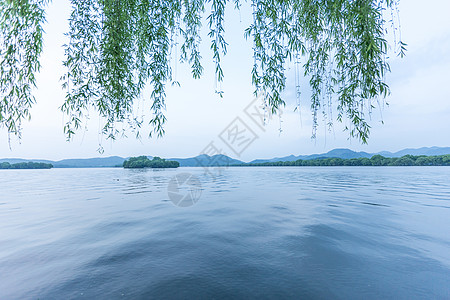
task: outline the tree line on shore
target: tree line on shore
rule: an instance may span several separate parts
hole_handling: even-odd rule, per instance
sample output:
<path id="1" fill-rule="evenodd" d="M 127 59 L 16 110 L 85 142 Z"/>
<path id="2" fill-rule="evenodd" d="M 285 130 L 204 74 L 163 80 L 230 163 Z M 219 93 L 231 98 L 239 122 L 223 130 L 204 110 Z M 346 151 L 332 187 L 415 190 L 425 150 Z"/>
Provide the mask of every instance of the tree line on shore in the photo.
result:
<path id="1" fill-rule="evenodd" d="M 4 162 L 0 163 L 0 169 L 49 169 L 53 168 L 53 165 L 51 164 L 46 163 L 28 162 L 17 163 L 11 164 L 8 162 Z"/>
<path id="2" fill-rule="evenodd" d="M 350 159 L 334 158 L 321 158 L 306 160 L 299 159 L 295 161 L 254 163 L 243 164 L 238 166 L 450 166 L 450 155 L 428 156 L 423 155 L 419 156 L 407 155 L 400 157 L 388 158 L 381 155 L 375 155 L 370 158 L 354 158 Z"/>
<path id="3" fill-rule="evenodd" d="M 126 168 L 176 168 L 180 166 L 179 162 L 166 160 L 159 157 L 155 157 L 151 160 L 146 156 L 141 156 L 137 157 L 132 157 L 125 161 L 124 160 L 123 167 Z"/>

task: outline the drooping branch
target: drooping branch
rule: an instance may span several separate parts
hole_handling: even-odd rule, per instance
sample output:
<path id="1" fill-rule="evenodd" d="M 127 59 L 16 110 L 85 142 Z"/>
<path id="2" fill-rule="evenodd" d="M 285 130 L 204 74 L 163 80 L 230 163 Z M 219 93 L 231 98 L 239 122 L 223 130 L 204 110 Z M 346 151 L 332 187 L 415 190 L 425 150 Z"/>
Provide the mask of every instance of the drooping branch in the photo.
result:
<path id="1" fill-rule="evenodd" d="M 42 26 L 45 21 L 45 16 L 44 9 L 47 4 L 47 0 L 27 1 L 25 0 L 19 1 L 8 0 L 10 1 L 0 1 L 0 128 L 5 127 L 9 133 L 21 136 L 21 124 L 23 119 L 30 119 L 30 108 L 36 102 L 31 90 L 35 87 L 36 81 L 35 75 L 39 71 L 40 67 L 39 57 L 43 49 L 43 41 L 42 37 L 43 31 Z"/>
<path id="2" fill-rule="evenodd" d="M 241 1 L 209 0 L 71 0 L 72 12 L 69 21 L 68 43 L 65 47 L 64 65 L 68 70 L 62 78 L 67 94 L 61 109 L 69 117 L 64 129 L 69 140 L 82 125 L 90 110 L 95 109 L 104 121 L 102 134 L 114 139 L 118 135 L 117 124 L 127 124 L 138 131 L 143 121 L 135 115 L 134 104 L 142 95 L 144 88 L 151 87 L 149 112 L 153 115 L 150 121 L 151 132 L 159 136 L 164 135 L 166 86 L 172 79 L 171 54 L 174 47 L 173 34 L 183 39 L 180 45 L 180 61 L 190 63 L 193 78 L 200 78 L 203 72 L 199 47 L 201 41 L 200 30 L 206 5 L 211 10 L 205 20 L 209 26 L 209 36 L 217 82 L 223 81 L 224 76 L 221 66 L 221 57 L 226 54 L 227 44 L 224 37 L 225 27 L 225 8 L 230 4 L 240 8 Z M 303 75 L 308 78 L 311 91 L 311 109 L 313 116 L 313 137 L 318 124 L 318 113 L 322 111 L 332 125 L 331 111 L 337 111 L 337 121 L 349 120 L 351 125 L 348 129 L 351 135 L 366 143 L 370 130 L 367 120 L 375 101 L 383 100 L 390 93 L 384 77 L 389 70 L 387 58 L 389 44 L 386 40 L 386 10 L 397 11 L 398 0 L 252 0 L 253 20 L 244 35 L 253 42 L 254 64 L 251 75 L 256 94 L 264 93 L 267 105 L 274 114 L 286 104 L 282 96 L 286 86 L 287 63 L 303 61 Z M 9 132 L 20 134 L 20 120 L 29 117 L 29 109 L 34 102 L 31 91 L 35 81 L 34 77 L 39 68 L 39 55 L 42 50 L 42 26 L 46 1 L 41 0 L 4 1 L 0 2 L 2 20 L 0 24 L 2 40 L 0 86 L 1 95 L 0 112 L 0 126 L 5 126 Z M 403 56 L 405 50 L 402 41 L 393 47 Z"/>

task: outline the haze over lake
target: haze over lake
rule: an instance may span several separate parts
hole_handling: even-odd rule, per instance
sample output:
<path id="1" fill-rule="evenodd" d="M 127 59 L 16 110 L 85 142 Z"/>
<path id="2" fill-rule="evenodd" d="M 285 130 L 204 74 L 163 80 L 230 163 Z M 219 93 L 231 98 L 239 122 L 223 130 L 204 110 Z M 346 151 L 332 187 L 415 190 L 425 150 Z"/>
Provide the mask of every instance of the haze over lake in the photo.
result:
<path id="1" fill-rule="evenodd" d="M 450 298 L 450 167 L 242 167 L 225 169 L 213 178 L 200 168 L 126 170 L 120 168 L 29 170 L 0 170 L 0 299 L 140 299 L 251 298 L 381 299 L 386 298 L 411 299 Z M 169 199 L 167 188 L 171 178 L 180 173 L 192 174 L 202 185 L 196 204 L 185 208 L 175 206 Z"/>

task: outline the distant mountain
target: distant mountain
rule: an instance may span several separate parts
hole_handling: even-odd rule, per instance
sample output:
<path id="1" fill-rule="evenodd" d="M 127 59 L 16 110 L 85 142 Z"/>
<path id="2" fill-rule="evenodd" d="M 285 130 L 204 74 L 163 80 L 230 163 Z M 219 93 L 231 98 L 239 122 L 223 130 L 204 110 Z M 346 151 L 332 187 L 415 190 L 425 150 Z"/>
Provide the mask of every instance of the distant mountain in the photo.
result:
<path id="1" fill-rule="evenodd" d="M 423 148 L 413 149 L 406 149 L 393 153 L 386 151 L 384 151 L 377 153 L 386 157 L 400 157 L 406 155 L 413 155 L 417 156 L 421 155 L 432 156 L 443 155 L 450 154 L 450 147 L 421 147 Z"/>
<path id="2" fill-rule="evenodd" d="M 181 167 L 205 167 L 220 166 L 238 164 L 243 164 L 244 162 L 239 160 L 233 159 L 225 155 L 220 154 L 212 156 L 207 155 L 203 154 L 192 158 L 170 158 L 169 160 L 179 161 Z"/>
<path id="3" fill-rule="evenodd" d="M 121 157 L 115 156 L 110 157 L 100 158 L 78 159 L 66 159 L 58 161 L 43 160 L 37 159 L 20 159 L 14 158 L 0 159 L 0 163 L 3 162 L 8 162 L 12 164 L 14 163 L 31 162 L 37 162 L 48 163 L 52 164 L 56 168 L 75 168 L 110 167 L 114 167 L 120 165 L 122 165 L 125 159 Z"/>
<path id="4" fill-rule="evenodd" d="M 257 159 L 250 162 L 251 163 L 260 163 L 267 162 L 290 161 L 294 161 L 298 159 L 300 159 L 293 155 L 289 155 L 291 156 L 282 157 L 278 157 L 270 159 Z"/>
<path id="5" fill-rule="evenodd" d="M 319 154 L 305 155 L 294 156 L 294 155 L 279 158 L 265 159 L 259 159 L 251 161 L 250 163 L 256 163 L 286 161 L 294 161 L 300 159 L 305 160 L 321 158 L 340 158 L 345 159 L 360 158 L 364 157 L 369 158 L 377 154 L 387 157 L 400 157 L 406 155 L 413 155 L 417 156 L 421 155 L 432 156 L 450 154 L 450 147 L 425 147 L 417 149 L 406 149 L 393 153 L 386 151 L 376 153 L 358 152 L 353 151 L 349 149 L 334 149 L 326 153 Z"/>
<path id="6" fill-rule="evenodd" d="M 0 162 L 18 163 L 27 162 L 41 162 L 53 164 L 54 168 L 88 168 L 113 167 L 122 166 L 126 158 L 115 156 L 111 156 L 113 157 L 81 159 L 66 159 L 58 161 L 40 160 L 39 159 L 33 160 L 12 158 L 8 159 L 0 159 Z M 205 154 L 190 158 L 171 158 L 167 160 L 179 161 L 180 166 L 188 167 L 215 166 L 238 164 L 243 164 L 243 161 L 237 160 L 224 155 L 219 155 L 209 156 Z M 154 158 L 151 156 L 147 156 L 150 159 Z"/>
<path id="7" fill-rule="evenodd" d="M 122 165 L 125 160 L 124 158 L 116 156 L 101 158 L 79 159 L 66 159 L 59 161 L 54 162 L 53 164 L 55 168 L 78 168 L 101 167 L 114 167 L 120 165 Z"/>
<path id="8" fill-rule="evenodd" d="M 394 153 L 386 151 L 376 153 L 356 152 L 349 149 L 334 149 L 326 153 L 307 155 L 301 155 L 297 156 L 293 155 L 283 157 L 279 157 L 267 159 L 257 159 L 250 162 L 251 163 L 277 162 L 280 161 L 294 161 L 299 159 L 306 160 L 321 158 L 337 158 L 348 159 L 365 157 L 369 158 L 374 155 L 379 154 L 389 158 L 394 157 L 400 157 L 408 154 L 417 156 L 422 155 L 432 156 L 450 154 L 450 147 L 425 147 L 416 149 L 405 149 Z M 126 159 L 118 156 L 83 159 L 66 159 L 58 161 L 54 161 L 38 159 L 28 159 L 12 158 L 0 159 L 0 163 L 5 162 L 13 163 L 32 162 L 40 162 L 53 164 L 54 168 L 73 168 L 114 167 L 121 166 Z M 221 154 L 212 156 L 204 154 L 198 156 L 189 158 L 175 158 L 167 159 L 178 161 L 182 167 L 221 166 L 239 164 L 245 164 L 244 162 Z M 154 157 L 148 156 L 149 160 Z"/>
<path id="9" fill-rule="evenodd" d="M 4 159 L 0 159 L 0 163 L 4 162 L 8 162 L 11 164 L 19 163 L 30 162 L 48 163 L 54 164 L 54 161 L 38 159 L 26 159 L 10 158 L 6 158 Z"/>
<path id="10" fill-rule="evenodd" d="M 330 151 L 325 154 L 319 155 L 318 158 L 323 157 L 339 157 L 344 159 L 361 158 L 365 157 L 368 158 L 372 157 L 373 155 L 366 152 L 356 152 L 349 149 L 335 149 Z"/>
<path id="11" fill-rule="evenodd" d="M 259 159 L 251 161 L 250 163 L 276 162 L 281 161 L 294 161 L 299 159 L 306 160 L 321 158 L 339 158 L 346 159 L 366 157 L 369 158 L 375 154 L 371 154 L 364 152 L 356 152 L 349 149 L 334 149 L 326 153 L 307 155 L 302 155 L 296 156 L 292 155 L 284 157 L 279 158 L 265 159 Z"/>

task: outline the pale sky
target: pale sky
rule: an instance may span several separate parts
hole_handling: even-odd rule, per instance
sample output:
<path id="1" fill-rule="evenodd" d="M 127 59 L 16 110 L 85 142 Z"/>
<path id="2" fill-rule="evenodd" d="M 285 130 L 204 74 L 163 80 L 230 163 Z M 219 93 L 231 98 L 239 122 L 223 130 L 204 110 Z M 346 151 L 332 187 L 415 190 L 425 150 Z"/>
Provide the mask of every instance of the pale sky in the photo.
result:
<path id="1" fill-rule="evenodd" d="M 359 151 L 376 152 L 384 150 L 397 151 L 402 149 L 435 146 L 450 146 L 450 21 L 449 17 L 450 2 L 445 0 L 424 1 L 414 0 L 401 0 L 400 13 L 402 40 L 408 44 L 407 56 L 402 59 L 396 58 L 390 59 L 392 72 L 387 79 L 392 91 L 386 102 L 390 104 L 381 111 L 375 109 L 371 123 L 372 129 L 368 145 L 362 145 L 355 139 L 349 141 L 347 132 L 342 132 L 343 125 L 336 123 L 332 132 L 327 132 L 322 124 L 319 128 L 316 141 L 311 139 L 311 114 L 307 95 L 301 99 L 304 109 L 300 113 L 292 111 L 297 100 L 292 95 L 294 78 L 288 77 L 288 88 L 285 94 L 286 105 L 281 118 L 275 118 L 263 130 L 247 119 L 243 109 L 253 100 L 251 80 L 252 55 L 251 42 L 243 39 L 243 33 L 248 23 L 249 16 L 244 9 L 240 14 L 229 9 L 225 25 L 225 37 L 229 44 L 227 56 L 223 60 L 225 79 L 223 84 L 224 96 L 221 100 L 214 92 L 214 70 L 211 63 L 208 38 L 203 36 L 202 56 L 205 69 L 203 77 L 199 80 L 191 80 L 189 66 L 177 64 L 176 79 L 181 82 L 181 87 L 171 87 L 167 89 L 166 134 L 163 138 L 147 138 L 148 130 L 143 132 L 143 138 L 137 141 L 130 132 L 130 138 L 102 142 L 105 152 L 101 155 L 97 152 L 99 141 L 99 121 L 93 117 L 89 122 L 87 131 L 79 131 L 73 141 L 67 142 L 63 133 L 64 117 L 58 108 L 63 102 L 64 96 L 59 79 L 64 72 L 62 67 L 64 35 L 67 31 L 70 8 L 68 0 L 54 0 L 48 8 L 44 52 L 41 58 L 42 68 L 37 81 L 38 88 L 35 92 L 37 103 L 32 110 L 32 121 L 24 123 L 22 141 L 12 138 L 10 150 L 6 129 L 0 129 L 0 158 L 58 159 L 71 158 L 80 158 L 118 155 L 123 157 L 145 155 L 167 157 L 190 157 L 200 154 L 211 141 L 227 155 L 246 161 L 255 159 L 326 152 L 334 148 L 348 148 Z M 237 116 L 253 130 L 258 138 L 237 156 L 218 136 Z"/>

